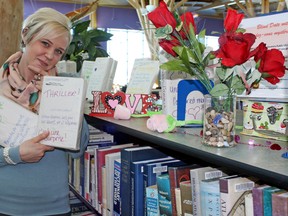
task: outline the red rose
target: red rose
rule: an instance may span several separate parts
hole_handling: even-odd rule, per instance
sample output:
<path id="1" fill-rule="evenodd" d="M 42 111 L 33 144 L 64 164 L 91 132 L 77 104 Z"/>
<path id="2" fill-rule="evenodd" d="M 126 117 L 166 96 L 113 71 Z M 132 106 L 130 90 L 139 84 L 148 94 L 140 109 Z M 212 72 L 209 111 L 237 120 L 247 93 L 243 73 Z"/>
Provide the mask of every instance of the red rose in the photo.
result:
<path id="1" fill-rule="evenodd" d="M 183 23 L 183 28 L 185 29 L 181 31 L 181 34 L 182 38 L 187 38 L 187 36 L 185 36 L 189 33 L 190 25 L 191 23 L 193 28 L 194 28 L 195 35 L 196 33 L 196 28 L 194 18 L 192 13 L 191 12 L 187 12 L 185 13 L 180 17 Z"/>
<path id="2" fill-rule="evenodd" d="M 148 19 L 153 23 L 156 28 L 163 27 L 164 27 L 168 24 L 172 26 L 172 27 L 174 30 L 177 25 L 177 23 L 173 15 L 169 10 L 165 2 L 161 1 L 156 9 L 149 13 L 148 14 Z"/>
<path id="3" fill-rule="evenodd" d="M 175 57 L 177 56 L 177 55 L 173 49 L 174 46 L 176 46 L 180 45 L 179 41 L 177 39 L 174 39 L 170 40 L 161 40 L 159 41 L 159 45 L 168 53 Z"/>
<path id="4" fill-rule="evenodd" d="M 256 39 L 256 37 L 254 34 L 246 33 L 247 34 L 239 33 L 225 33 L 220 36 L 219 41 L 218 39 L 220 48 L 216 51 L 214 53 L 217 58 L 222 58 L 221 64 L 227 67 L 233 67 L 236 65 L 240 65 L 247 61 L 252 55 L 253 54 L 250 50 Z"/>
<path id="5" fill-rule="evenodd" d="M 235 31 L 237 30 L 239 25 L 244 17 L 244 14 L 238 14 L 236 10 L 230 9 L 229 8 L 226 16 L 226 17 L 224 21 L 224 27 L 226 30 L 226 32 Z"/>
<path id="6" fill-rule="evenodd" d="M 259 62 L 257 61 L 264 55 L 267 50 L 266 44 L 262 42 L 261 42 L 255 50 L 253 51 L 254 55 L 253 54 L 255 62 Z"/>
<path id="7" fill-rule="evenodd" d="M 285 67 L 284 65 L 285 59 L 282 53 L 282 52 L 277 49 L 270 49 L 272 50 L 268 50 L 261 55 L 263 56 L 258 56 L 260 60 L 260 64 L 258 70 L 259 72 L 263 73 L 262 77 L 272 84 L 276 84 L 280 81 L 278 77 L 283 77 L 285 74 Z"/>

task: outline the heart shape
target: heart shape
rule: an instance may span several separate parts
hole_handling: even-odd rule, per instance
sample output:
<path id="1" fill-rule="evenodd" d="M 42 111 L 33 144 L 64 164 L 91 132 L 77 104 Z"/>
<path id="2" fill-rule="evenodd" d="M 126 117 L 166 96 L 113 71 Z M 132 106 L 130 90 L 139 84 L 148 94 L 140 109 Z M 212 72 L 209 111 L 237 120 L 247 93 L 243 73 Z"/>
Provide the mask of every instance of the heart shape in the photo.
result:
<path id="1" fill-rule="evenodd" d="M 101 100 L 105 108 L 107 108 L 109 110 L 114 111 L 116 107 L 118 104 L 123 105 L 125 102 L 126 94 L 122 92 L 118 92 L 114 94 L 112 94 L 109 92 L 103 92 L 101 95 Z"/>
<path id="2" fill-rule="evenodd" d="M 197 117 L 197 115 L 200 111 L 201 110 L 199 106 L 195 106 L 197 107 L 191 108 L 188 110 L 188 114 L 194 117 L 195 120 Z"/>

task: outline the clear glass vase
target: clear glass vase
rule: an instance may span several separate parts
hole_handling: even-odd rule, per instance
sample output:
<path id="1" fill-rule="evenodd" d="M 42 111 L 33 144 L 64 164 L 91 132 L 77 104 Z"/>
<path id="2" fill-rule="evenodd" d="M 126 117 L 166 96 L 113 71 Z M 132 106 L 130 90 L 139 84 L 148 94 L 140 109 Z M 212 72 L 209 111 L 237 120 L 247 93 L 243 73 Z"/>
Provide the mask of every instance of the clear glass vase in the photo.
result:
<path id="1" fill-rule="evenodd" d="M 224 147 L 232 147 L 236 144 L 234 140 L 235 136 L 235 124 L 236 102 L 236 96 L 216 96 L 216 97 L 209 95 L 205 95 L 204 108 L 204 113 L 203 136 L 203 144 L 208 146 L 221 148 Z"/>

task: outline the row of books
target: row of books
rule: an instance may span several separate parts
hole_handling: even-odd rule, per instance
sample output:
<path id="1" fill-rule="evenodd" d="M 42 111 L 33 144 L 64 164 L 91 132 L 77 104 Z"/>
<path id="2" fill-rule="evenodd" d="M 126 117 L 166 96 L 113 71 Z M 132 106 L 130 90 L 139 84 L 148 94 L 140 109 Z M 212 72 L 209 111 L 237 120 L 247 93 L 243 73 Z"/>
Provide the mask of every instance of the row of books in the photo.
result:
<path id="1" fill-rule="evenodd" d="M 79 193 L 89 201 L 101 215 L 143 216 L 170 215 L 176 216 L 181 215 L 192 215 L 196 216 L 215 215 L 288 215 L 288 192 L 279 188 L 272 187 L 268 185 L 264 186 L 254 178 L 245 176 L 234 175 L 226 169 L 211 167 L 206 167 L 196 164 L 190 164 L 165 153 L 155 148 L 148 146 L 139 146 L 132 143 L 117 145 L 111 141 L 111 145 L 88 146 L 85 156 L 82 160 L 82 164 L 76 165 L 74 159 L 72 167 L 80 168 L 80 172 L 71 174 L 74 177 L 71 182 Z M 90 136 L 95 135 L 95 130 Z M 97 131 L 98 134 L 106 133 Z M 74 179 L 76 175 L 78 179 Z"/>

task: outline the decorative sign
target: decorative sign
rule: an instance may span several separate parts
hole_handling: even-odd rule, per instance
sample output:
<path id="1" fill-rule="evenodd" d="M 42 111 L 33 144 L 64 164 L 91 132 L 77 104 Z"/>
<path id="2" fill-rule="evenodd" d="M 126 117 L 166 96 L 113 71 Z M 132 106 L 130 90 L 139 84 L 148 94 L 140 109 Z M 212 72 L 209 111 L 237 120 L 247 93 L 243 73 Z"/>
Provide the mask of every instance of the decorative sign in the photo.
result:
<path id="1" fill-rule="evenodd" d="M 286 59 L 286 67 L 288 67 L 288 29 L 288 23 L 287 19 L 288 15 L 288 11 L 284 13 L 280 13 L 252 18 L 244 19 L 241 23 L 241 28 L 245 28 L 247 33 L 252 33 L 256 35 L 256 41 L 253 48 L 255 48 L 261 42 L 265 42 L 269 49 L 276 48 L 282 52 Z M 288 74 L 286 74 L 281 80 L 279 84 L 275 85 L 270 84 L 266 81 L 260 82 L 259 89 L 255 89 L 257 90 L 251 92 L 250 97 L 261 97 L 265 98 L 269 97 L 276 98 L 288 98 Z"/>
<path id="2" fill-rule="evenodd" d="M 157 96 L 152 94 L 153 95 L 143 94 L 126 94 L 123 92 L 118 92 L 114 94 L 109 93 L 111 92 L 92 91 L 93 99 L 93 104 L 91 108 L 91 112 L 90 115 L 93 116 L 98 116 L 113 117 L 115 109 L 118 104 L 125 105 L 130 110 L 132 114 L 146 114 L 148 110 L 149 111 L 159 111 L 159 107 L 155 105 L 155 101 L 157 101 Z"/>
<path id="3" fill-rule="evenodd" d="M 128 82 L 126 93 L 131 94 L 150 94 L 154 83 L 159 72 L 159 61 L 148 59 L 136 59 L 134 63 L 133 69 L 129 83 Z"/>

